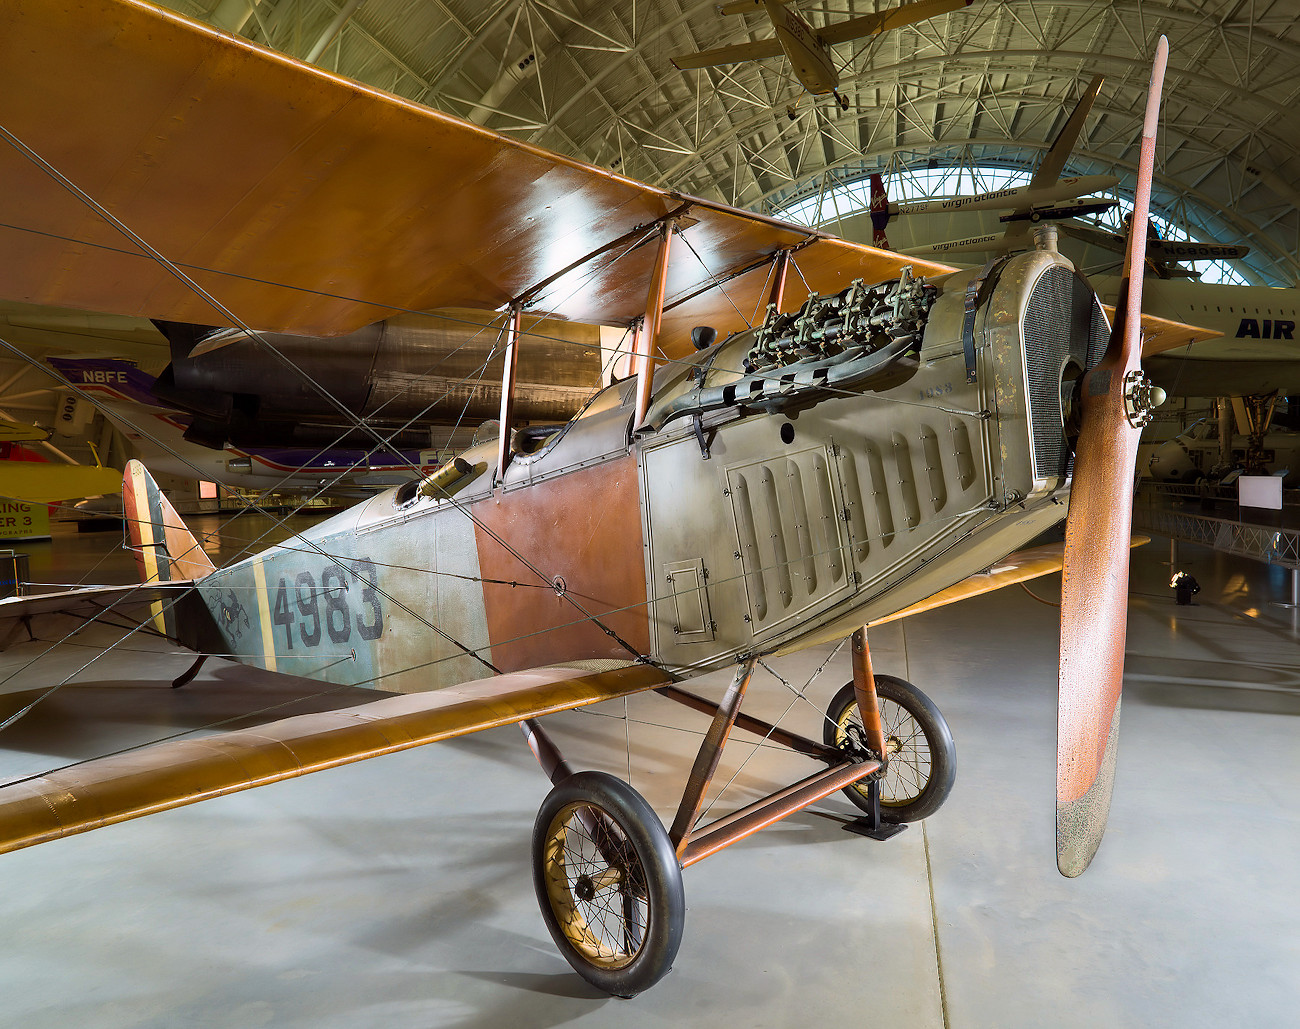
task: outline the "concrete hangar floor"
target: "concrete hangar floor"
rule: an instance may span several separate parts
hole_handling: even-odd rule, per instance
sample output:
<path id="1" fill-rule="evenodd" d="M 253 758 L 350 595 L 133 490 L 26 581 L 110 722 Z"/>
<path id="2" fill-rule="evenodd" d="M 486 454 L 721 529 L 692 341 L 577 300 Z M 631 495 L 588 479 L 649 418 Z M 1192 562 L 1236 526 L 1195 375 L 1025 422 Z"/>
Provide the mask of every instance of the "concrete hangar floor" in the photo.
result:
<path id="1" fill-rule="evenodd" d="M 535 905 L 528 858 L 531 824 L 548 785 L 513 727 L 252 790 L 0 857 L 0 1025 L 35 1027 L 700 1026 L 1292 1026 L 1300 993 L 1300 745 L 1300 639 L 1279 570 L 1184 546 L 1181 563 L 1204 585 L 1196 607 L 1174 606 L 1165 547 L 1158 542 L 1135 552 L 1120 762 L 1108 835 L 1092 868 L 1078 881 L 1059 878 L 1052 857 L 1056 610 L 1013 588 L 877 630 L 871 639 L 877 669 L 916 681 L 943 709 L 958 741 L 958 784 L 942 811 L 883 844 L 841 831 L 856 811 L 838 794 L 686 871 L 687 931 L 672 974 L 632 1002 L 597 996 L 556 954 Z M 213 660 L 189 688 L 168 689 L 191 659 L 159 641 L 132 637 L 3 734 L 3 780 L 258 710 L 247 722 L 356 701 L 351 690 L 313 699 L 301 683 Z M 669 819 L 706 719 L 651 695 L 547 721 L 574 764 L 629 774 L 636 787 Z M 64 531 L 32 553 L 35 579 L 130 581 L 134 568 L 111 533 L 78 536 Z M 734 779 L 722 802 L 733 807 L 809 771 L 799 759 L 735 736 L 717 783 Z M 122 634 L 100 627 L 77 635 L 3 687 L 23 691 L 56 682 Z M 787 688 L 760 672 L 747 709 L 770 718 L 789 705 Z M 829 647 L 776 663 L 779 674 L 800 686 L 828 659 Z M 807 691 L 821 705 L 850 674 L 842 650 Z M 0 654 L 0 679 L 46 647 L 27 643 Z M 816 733 L 818 711 L 799 701 L 789 724 Z M 1044 579 L 1034 591 L 1054 600 L 1059 583 Z"/>

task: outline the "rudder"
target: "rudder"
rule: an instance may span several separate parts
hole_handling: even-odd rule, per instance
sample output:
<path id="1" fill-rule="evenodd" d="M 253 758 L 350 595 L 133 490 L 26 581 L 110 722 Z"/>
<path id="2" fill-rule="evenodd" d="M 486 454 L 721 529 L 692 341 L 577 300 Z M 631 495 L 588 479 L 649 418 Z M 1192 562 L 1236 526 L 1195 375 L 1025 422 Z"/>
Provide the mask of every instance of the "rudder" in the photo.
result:
<path id="1" fill-rule="evenodd" d="M 134 458 L 127 463 L 123 477 L 123 507 L 130 545 L 143 583 L 201 579 L 215 571 L 215 566 L 158 486 L 143 464 Z M 169 635 L 175 635 L 170 608 L 157 601 L 153 606 L 155 627 Z"/>

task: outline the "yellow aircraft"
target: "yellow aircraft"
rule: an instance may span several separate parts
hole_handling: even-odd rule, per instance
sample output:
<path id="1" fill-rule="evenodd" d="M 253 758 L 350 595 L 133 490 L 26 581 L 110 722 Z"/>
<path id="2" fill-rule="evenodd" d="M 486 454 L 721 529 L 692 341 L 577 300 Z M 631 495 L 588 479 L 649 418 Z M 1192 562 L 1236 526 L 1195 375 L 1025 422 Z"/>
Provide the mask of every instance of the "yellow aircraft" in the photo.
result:
<path id="1" fill-rule="evenodd" d="M 578 973 L 607 993 L 631 997 L 669 971 L 684 931 L 683 868 L 840 789 L 869 813 L 903 821 L 930 816 L 949 794 L 955 770 L 952 734 L 917 687 L 873 672 L 865 627 L 1064 567 L 1058 782 L 1058 867 L 1081 873 L 1101 840 L 1110 798 L 1122 672 L 1134 451 L 1155 398 L 1140 372 L 1139 280 L 1120 306 L 1113 332 L 1094 293 L 1064 257 L 1047 248 L 1014 257 L 994 280 L 847 242 L 803 227 L 642 184 L 393 97 L 135 0 L 0 7 L 0 34 L 9 44 L 0 72 L 0 294 L 17 300 L 271 331 L 343 334 L 395 311 L 463 305 L 502 309 L 504 368 L 499 433 L 445 465 L 245 560 L 216 569 L 140 463 L 128 467 L 123 499 L 143 584 L 24 598 L 0 606 L 0 620 L 143 599 L 155 624 L 189 647 L 275 670 L 405 693 L 345 710 L 290 718 L 245 731 L 172 741 L 46 773 L 0 789 L 0 850 L 12 850 L 187 803 L 495 726 L 517 722 L 553 785 L 533 830 L 535 882 L 542 915 L 558 947 Z M 573 772 L 545 732 L 540 716 L 650 689 L 712 717 L 669 827 L 626 782 L 600 771 Z M 635 375 L 605 388 L 568 424 L 513 431 L 513 372 L 533 314 L 635 327 Z M 740 711 L 758 659 L 853 634 L 853 679 L 829 702 L 824 739 L 805 739 Z M 809 776 L 743 809 L 703 825 L 701 804 L 732 729 L 760 734 L 811 759 Z M 1145 126 L 1137 224 L 1143 223 L 1165 51 L 1162 40 Z M 734 668 L 732 685 L 716 705 L 681 687 L 693 674 Z M 1064 518 L 1069 510 L 1065 547 L 1024 548 Z"/>
<path id="2" fill-rule="evenodd" d="M 121 472 L 111 468 L 49 462 L 43 459 L 16 460 L 11 452 L 12 445 L 49 440 L 50 431 L 37 426 L 0 418 L 0 500 L 37 504 L 43 504 L 116 492 L 121 488 Z"/>
<path id="3" fill-rule="evenodd" d="M 884 11 L 834 23 L 815 29 L 790 8 L 794 0 L 737 0 L 717 7 L 720 15 L 742 14 L 757 10 L 766 13 L 776 33 L 770 38 L 672 57 L 671 61 L 678 70 L 689 70 L 718 65 L 744 62 L 785 55 L 801 84 L 814 96 L 833 95 L 842 109 L 848 111 L 849 101 L 837 92 L 840 78 L 829 48 L 835 44 L 882 33 L 886 31 L 922 21 L 969 6 L 972 0 L 922 0 Z"/>

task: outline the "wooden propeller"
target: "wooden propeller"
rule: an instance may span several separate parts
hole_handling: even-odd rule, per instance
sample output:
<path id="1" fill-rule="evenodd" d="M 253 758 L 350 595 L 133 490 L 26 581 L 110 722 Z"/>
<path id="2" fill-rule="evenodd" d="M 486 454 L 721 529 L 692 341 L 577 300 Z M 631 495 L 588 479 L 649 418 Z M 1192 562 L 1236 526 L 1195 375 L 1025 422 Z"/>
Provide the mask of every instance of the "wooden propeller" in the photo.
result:
<path id="1" fill-rule="evenodd" d="M 1138 438 L 1152 405 L 1152 389 L 1142 375 L 1140 363 L 1142 276 L 1159 107 L 1169 43 L 1162 35 L 1157 46 L 1146 107 L 1133 216 L 1129 228 L 1125 268 L 1112 332 L 1105 355 L 1082 381 L 1082 412 L 1066 531 L 1062 591 L 1058 712 L 1057 800 L 1057 863 L 1062 875 L 1077 876 L 1088 866 L 1100 843 L 1106 824 L 1114 776 L 1126 632 L 1130 535 Z"/>

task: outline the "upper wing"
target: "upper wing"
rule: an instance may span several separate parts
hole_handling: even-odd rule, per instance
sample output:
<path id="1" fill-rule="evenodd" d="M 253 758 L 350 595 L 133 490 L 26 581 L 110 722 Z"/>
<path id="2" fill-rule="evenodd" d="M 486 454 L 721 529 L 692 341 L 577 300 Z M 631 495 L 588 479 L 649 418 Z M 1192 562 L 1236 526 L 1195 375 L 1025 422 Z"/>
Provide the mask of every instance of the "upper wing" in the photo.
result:
<path id="1" fill-rule="evenodd" d="M 817 30 L 819 37 L 828 45 L 879 33 L 925 20 L 969 6 L 973 0 L 919 0 L 892 9 L 828 25 Z"/>
<path id="2" fill-rule="evenodd" d="M 718 65 L 742 62 L 778 56 L 783 53 L 783 49 L 776 37 L 675 56 L 669 59 L 678 70 L 689 70 Z"/>
<path id="3" fill-rule="evenodd" d="M 134 0 L 85 0 L 75 5 L 36 3 L 0 6 L 0 122 L 6 142 L 0 148 L 0 298 L 205 324 L 231 322 L 54 176 L 52 167 L 254 328 L 326 335 L 345 333 L 397 311 L 457 306 L 495 308 L 525 297 L 531 309 L 594 324 L 625 324 L 643 314 L 655 247 L 644 243 L 646 227 L 680 211 L 684 230 L 673 246 L 660 344 L 672 353 L 690 351 L 689 327 L 708 322 L 723 332 L 744 327 L 764 302 L 765 262 L 776 250 L 800 247 L 786 303 L 802 303 L 806 288 L 831 293 L 858 276 L 874 282 L 895 276 L 904 264 L 921 276 L 950 269 L 845 242 L 814 231 L 649 186 L 526 144 L 336 76 Z"/>
<path id="4" fill-rule="evenodd" d="M 672 678 L 650 665 L 635 665 L 609 672 L 587 673 L 575 669 L 549 668 L 517 672 L 433 692 L 392 697 L 341 710 L 295 716 L 252 729 L 164 743 L 82 763 L 0 788 L 0 853 L 198 801 L 484 729 L 628 695 L 668 684 Z"/>

